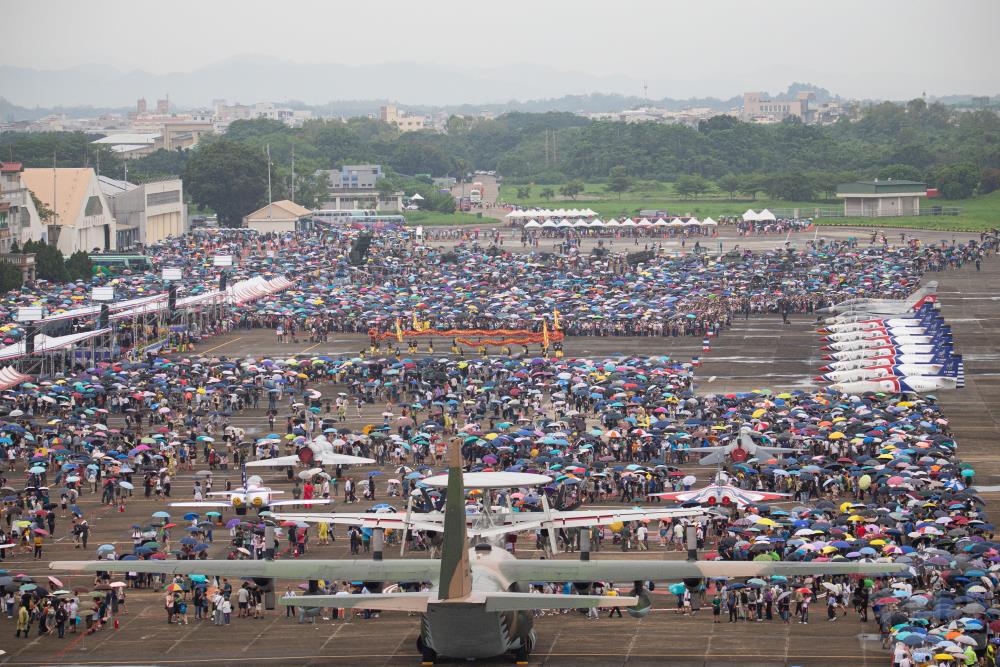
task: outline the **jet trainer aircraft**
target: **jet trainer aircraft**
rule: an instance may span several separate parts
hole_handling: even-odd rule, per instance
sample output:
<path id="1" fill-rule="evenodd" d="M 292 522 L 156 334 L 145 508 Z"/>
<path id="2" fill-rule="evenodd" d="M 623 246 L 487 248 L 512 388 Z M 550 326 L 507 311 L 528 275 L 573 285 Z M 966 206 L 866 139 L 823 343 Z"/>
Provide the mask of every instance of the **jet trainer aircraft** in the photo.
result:
<path id="1" fill-rule="evenodd" d="M 720 464 L 727 458 L 737 462 L 742 462 L 755 457 L 760 458 L 762 454 L 770 457 L 779 454 L 801 452 L 802 448 L 790 448 L 759 444 L 754 440 L 751 429 L 744 427 L 740 432 L 739 437 L 724 445 L 719 446 L 693 449 L 689 451 L 698 455 L 705 454 L 699 461 L 700 465 L 709 465 Z"/>
<path id="2" fill-rule="evenodd" d="M 324 436 L 320 435 L 305 446 L 301 447 L 296 454 L 248 462 L 246 466 L 251 468 L 264 467 L 290 467 L 301 463 L 308 466 L 317 465 L 362 465 L 374 463 L 374 459 L 336 453 L 332 444 Z"/>
<path id="3" fill-rule="evenodd" d="M 50 569 L 75 571 L 140 572 L 259 578 L 273 586 L 273 578 L 429 583 L 428 591 L 335 595 L 307 595 L 280 599 L 283 605 L 413 611 L 422 613 L 417 645 L 425 662 L 444 656 L 460 659 L 487 658 L 513 652 L 519 661 L 526 661 L 535 643 L 531 610 L 634 605 L 632 612 L 647 613 L 651 603 L 641 581 L 715 577 L 798 576 L 809 574 L 880 574 L 904 571 L 904 564 L 844 562 L 707 561 L 627 560 L 522 560 L 503 550 L 481 543 L 470 548 L 467 542 L 463 472 L 458 446 L 448 451 L 449 468 L 444 517 L 444 535 L 441 559 L 353 560 L 298 559 L 293 561 L 243 560 L 53 561 Z M 597 581 L 636 582 L 635 595 L 614 597 L 582 594 L 537 595 L 530 592 L 529 584 L 536 581 L 591 582 Z"/>
<path id="4" fill-rule="evenodd" d="M 901 314 L 917 310 L 926 303 L 936 303 L 938 281 L 929 281 L 927 285 L 917 290 L 904 299 L 850 299 L 826 308 L 819 309 L 818 312 L 836 314 L 859 314 L 863 313 L 892 315 Z"/>
<path id="5" fill-rule="evenodd" d="M 241 488 L 218 492 L 210 492 L 208 496 L 225 498 L 225 500 L 213 501 L 193 501 L 171 502 L 170 507 L 201 508 L 234 508 L 237 514 L 246 514 L 248 507 L 260 511 L 282 507 L 324 505 L 330 503 L 330 499 L 305 499 L 277 500 L 273 497 L 284 492 L 263 486 L 261 477 L 254 475 L 248 477 Z"/>

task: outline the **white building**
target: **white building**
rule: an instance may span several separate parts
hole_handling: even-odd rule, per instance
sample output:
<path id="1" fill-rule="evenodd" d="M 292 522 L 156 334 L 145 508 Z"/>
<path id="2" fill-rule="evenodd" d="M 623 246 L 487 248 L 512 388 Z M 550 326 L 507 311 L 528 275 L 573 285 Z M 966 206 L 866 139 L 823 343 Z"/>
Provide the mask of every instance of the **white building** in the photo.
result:
<path id="1" fill-rule="evenodd" d="M 178 179 L 168 179 L 139 185 L 102 176 L 99 179 L 101 189 L 109 203 L 116 222 L 117 247 L 122 249 L 139 245 L 149 246 L 170 236 L 178 236 L 186 232 L 188 227 L 187 208 L 184 202 L 182 181 Z"/>
<path id="2" fill-rule="evenodd" d="M 255 230 L 261 233 L 279 233 L 295 231 L 299 221 L 312 215 L 311 211 L 289 200 L 281 200 L 265 206 L 249 214 L 242 219 L 244 227 Z"/>
<path id="3" fill-rule="evenodd" d="M 115 221 L 106 198 L 101 190 L 95 171 L 90 168 L 35 168 L 23 170 L 23 183 L 49 209 L 53 211 L 52 219 L 47 221 L 49 243 L 54 245 L 67 257 L 77 251 L 108 251 L 117 249 Z"/>
<path id="4" fill-rule="evenodd" d="M 7 252 L 15 240 L 21 247 L 28 240 L 47 240 L 47 229 L 42 223 L 37 210 L 22 177 L 24 169 L 20 162 L 2 162 L 0 166 L 0 208 L 6 207 L 6 215 L 5 226 L 0 224 L 0 252 Z"/>

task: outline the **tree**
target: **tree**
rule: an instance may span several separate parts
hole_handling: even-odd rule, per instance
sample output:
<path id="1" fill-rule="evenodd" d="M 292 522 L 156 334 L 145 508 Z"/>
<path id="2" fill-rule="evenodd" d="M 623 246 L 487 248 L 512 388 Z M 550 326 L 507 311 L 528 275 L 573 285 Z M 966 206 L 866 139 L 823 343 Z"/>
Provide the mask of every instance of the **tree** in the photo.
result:
<path id="1" fill-rule="evenodd" d="M 268 165 L 264 155 L 240 143 L 227 139 L 212 141 L 206 146 L 197 148 L 185 167 L 183 179 L 185 189 L 195 203 L 203 208 L 211 208 L 217 213 L 221 226 L 240 227 L 243 216 L 263 206 L 267 200 Z"/>
<path id="2" fill-rule="evenodd" d="M 559 191 L 561 195 L 568 197 L 575 200 L 577 195 L 584 191 L 584 187 L 583 183 L 577 180 L 573 180 L 560 187 Z"/>
<path id="3" fill-rule="evenodd" d="M 763 182 L 763 188 L 772 198 L 793 201 L 808 201 L 814 198 L 815 192 L 815 183 L 810 176 L 801 172 L 781 172 L 766 177 Z"/>
<path id="4" fill-rule="evenodd" d="M 76 251 L 65 261 L 65 266 L 71 280 L 89 280 L 93 275 L 93 266 L 87 252 L 82 251 Z"/>
<path id="5" fill-rule="evenodd" d="M 981 195 L 985 195 L 1000 189 L 1000 169 L 996 168 L 987 168 L 982 171 L 978 190 Z"/>
<path id="6" fill-rule="evenodd" d="M 48 208 L 35 194 L 33 191 L 29 190 L 29 193 L 40 219 L 44 223 L 49 223 L 53 221 L 55 215 L 53 210 Z"/>
<path id="7" fill-rule="evenodd" d="M 24 253 L 35 253 L 36 275 L 40 279 L 56 282 L 65 282 L 69 280 L 69 274 L 66 268 L 63 255 L 57 248 L 41 241 L 27 241 L 24 246 Z"/>
<path id="8" fill-rule="evenodd" d="M 530 198 L 531 189 L 530 186 L 518 186 L 516 192 L 517 198 L 522 200 Z"/>
<path id="9" fill-rule="evenodd" d="M 947 199 L 962 199 L 971 197 L 980 179 L 980 171 L 971 163 L 953 163 L 937 168 L 931 172 L 931 183 L 940 190 L 943 197 Z"/>
<path id="10" fill-rule="evenodd" d="M 717 185 L 720 190 L 728 193 L 730 199 L 734 199 L 736 191 L 740 190 L 741 181 L 740 177 L 732 173 L 724 175 L 717 180 Z"/>
<path id="11" fill-rule="evenodd" d="M 900 180 L 923 181 L 923 176 L 920 169 L 909 164 L 892 164 L 879 169 L 878 174 L 878 179 L 883 180 L 891 179 L 894 180 Z"/>
<path id="12" fill-rule="evenodd" d="M 539 196 L 547 201 L 552 199 L 555 195 L 555 193 L 551 187 L 546 187 L 541 190 Z"/>
<path id="13" fill-rule="evenodd" d="M 13 264 L 5 262 L 0 264 L 0 292 L 6 293 L 12 290 L 19 289 L 23 283 L 23 277 L 19 268 Z"/>
<path id="14" fill-rule="evenodd" d="M 705 178 L 698 174 L 682 174 L 675 179 L 674 187 L 677 193 L 683 197 L 697 196 L 705 192 L 708 188 L 708 183 Z"/>
<path id="15" fill-rule="evenodd" d="M 758 174 L 754 173 L 740 176 L 740 182 L 738 190 L 740 193 L 750 197 L 752 200 L 756 200 L 758 191 L 762 189 L 762 177 Z"/>
<path id="16" fill-rule="evenodd" d="M 609 179 L 607 187 L 609 191 L 617 193 L 619 201 L 623 192 L 629 190 L 632 184 L 632 180 L 626 171 L 625 166 L 614 166 L 609 173 Z"/>

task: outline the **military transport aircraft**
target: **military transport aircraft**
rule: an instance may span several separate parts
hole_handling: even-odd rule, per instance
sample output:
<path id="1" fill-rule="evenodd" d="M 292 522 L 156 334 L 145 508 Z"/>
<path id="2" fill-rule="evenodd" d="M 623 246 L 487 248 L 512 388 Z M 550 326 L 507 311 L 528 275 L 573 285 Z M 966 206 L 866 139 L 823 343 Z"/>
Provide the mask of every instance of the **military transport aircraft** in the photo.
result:
<path id="1" fill-rule="evenodd" d="M 551 608 L 588 608 L 598 606 L 633 606 L 636 613 L 645 613 L 651 606 L 642 581 L 692 578 L 894 573 L 905 570 L 904 564 L 844 562 L 813 563 L 769 561 L 672 561 L 656 559 L 570 560 L 523 560 L 485 543 L 469 547 L 467 540 L 464 485 L 459 447 L 450 447 L 441 559 L 347 560 L 298 559 L 293 561 L 243 560 L 53 561 L 48 566 L 55 570 L 195 574 L 237 577 L 430 583 L 429 591 L 335 595 L 308 595 L 280 599 L 283 605 L 413 611 L 422 613 L 417 645 L 426 663 L 440 656 L 462 659 L 487 658 L 513 652 L 519 661 L 526 661 L 535 641 L 531 610 Z M 582 594 L 541 595 L 530 593 L 529 584 L 536 581 L 581 582 L 636 582 L 635 595 L 614 597 Z"/>

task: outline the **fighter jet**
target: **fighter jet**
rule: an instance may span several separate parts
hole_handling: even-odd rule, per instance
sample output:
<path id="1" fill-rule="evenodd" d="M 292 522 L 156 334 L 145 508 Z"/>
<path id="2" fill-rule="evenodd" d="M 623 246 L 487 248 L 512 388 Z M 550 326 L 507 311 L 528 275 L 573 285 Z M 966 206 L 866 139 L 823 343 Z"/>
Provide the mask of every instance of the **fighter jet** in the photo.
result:
<path id="1" fill-rule="evenodd" d="M 654 493 L 649 496 L 680 502 L 686 504 L 696 504 L 709 507 L 724 506 L 732 506 L 741 510 L 748 506 L 766 501 L 781 500 L 791 498 L 790 494 L 764 492 L 742 489 L 730 484 L 728 476 L 720 471 L 715 477 L 712 483 L 701 488 L 687 491 Z"/>
<path id="2" fill-rule="evenodd" d="M 777 454 L 798 452 L 802 449 L 778 447 L 767 444 L 757 444 L 754 440 L 754 432 L 746 427 L 742 427 L 738 437 L 721 446 L 695 449 L 691 451 L 697 454 L 707 453 L 698 462 L 702 465 L 713 465 L 722 463 L 727 458 L 737 462 L 742 462 L 754 457 L 760 458 L 764 456 L 769 458 Z"/>
<path id="3" fill-rule="evenodd" d="M 273 497 L 284 492 L 263 486 L 261 477 L 254 475 L 247 478 L 242 487 L 228 491 L 212 492 L 207 495 L 214 497 L 221 497 L 226 499 L 219 501 L 186 501 L 169 503 L 171 507 L 226 508 L 231 507 L 240 515 L 246 514 L 248 507 L 260 511 L 282 507 L 323 505 L 332 502 L 328 499 L 293 500 L 277 500 Z"/>
<path id="4" fill-rule="evenodd" d="M 309 594 L 281 599 L 281 605 L 413 611 L 422 613 L 417 646 L 425 662 L 432 662 L 439 656 L 460 659 L 490 658 L 512 652 L 518 661 L 526 661 L 535 643 L 532 610 L 610 606 L 629 607 L 632 614 L 647 614 L 652 604 L 641 582 L 714 577 L 751 577 L 850 574 L 887 574 L 905 571 L 905 564 L 845 562 L 719 561 L 672 561 L 659 559 L 561 560 L 523 560 L 488 544 L 467 545 L 463 472 L 459 447 L 450 447 L 441 559 L 355 560 L 299 559 L 287 561 L 253 560 L 200 560 L 54 561 L 48 565 L 52 570 L 161 573 L 256 578 L 260 585 L 273 590 L 273 578 L 320 580 L 357 580 L 371 582 L 430 582 L 428 591 L 333 595 Z M 530 581 L 636 582 L 633 595 L 611 596 L 576 594 L 539 595 L 530 592 Z"/>
<path id="5" fill-rule="evenodd" d="M 945 362 L 941 363 L 875 363 L 861 368 L 838 370 L 817 376 L 813 379 L 820 382 L 827 382 L 844 383 L 875 379 L 887 376 L 945 376 L 953 373 L 957 376 L 958 368 L 961 363 L 961 355 L 954 355 Z"/>
<path id="6" fill-rule="evenodd" d="M 914 311 L 920 308 L 924 303 L 936 303 L 937 281 L 931 281 L 924 287 L 920 288 L 904 299 L 850 299 L 817 311 L 834 314 L 843 314 L 852 313 L 857 314 L 868 313 L 894 315 Z"/>
<path id="7" fill-rule="evenodd" d="M 245 465 L 252 468 L 261 467 L 285 467 L 294 466 L 300 463 L 308 466 L 319 465 L 361 465 L 375 463 L 374 459 L 336 453 L 332 444 L 324 436 L 320 435 L 305 446 L 301 447 L 296 454 L 249 462 Z"/>

